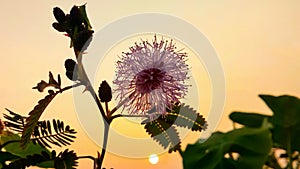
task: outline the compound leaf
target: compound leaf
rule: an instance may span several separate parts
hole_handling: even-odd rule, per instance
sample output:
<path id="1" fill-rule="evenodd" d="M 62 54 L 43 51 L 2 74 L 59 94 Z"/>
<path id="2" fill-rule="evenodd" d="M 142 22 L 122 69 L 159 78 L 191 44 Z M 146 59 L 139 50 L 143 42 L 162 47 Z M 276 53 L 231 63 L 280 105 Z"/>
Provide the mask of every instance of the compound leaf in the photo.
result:
<path id="1" fill-rule="evenodd" d="M 37 124 L 40 117 L 46 108 L 52 100 L 57 94 L 58 93 L 50 92 L 44 99 L 40 100 L 33 110 L 29 112 L 29 117 L 26 118 L 26 123 L 22 133 L 21 143 L 21 147 L 24 148 L 25 148 L 29 141 L 33 132 L 34 132 L 35 127 Z"/>

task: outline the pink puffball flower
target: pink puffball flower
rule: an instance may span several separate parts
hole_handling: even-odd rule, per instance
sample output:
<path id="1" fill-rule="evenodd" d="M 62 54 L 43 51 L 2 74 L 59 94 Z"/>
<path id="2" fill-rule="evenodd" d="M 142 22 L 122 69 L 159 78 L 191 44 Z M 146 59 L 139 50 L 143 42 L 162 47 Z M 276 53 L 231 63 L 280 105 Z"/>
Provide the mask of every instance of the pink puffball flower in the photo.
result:
<path id="1" fill-rule="evenodd" d="M 187 58 L 187 54 L 179 51 L 175 51 L 176 47 L 172 40 L 170 42 L 162 40 L 158 43 L 155 35 L 153 42 L 143 41 L 139 44 L 135 43 L 135 45 L 129 48 L 130 51 L 122 55 L 117 63 L 116 77 L 113 82 L 115 86 L 115 91 L 120 102 L 124 103 L 124 109 L 128 111 L 129 114 L 145 115 L 146 113 L 154 110 L 156 114 L 166 114 L 166 108 L 172 108 L 172 104 L 182 98 L 186 95 L 188 85 L 184 84 L 186 80 L 189 79 L 188 74 L 189 68 L 186 62 Z"/>

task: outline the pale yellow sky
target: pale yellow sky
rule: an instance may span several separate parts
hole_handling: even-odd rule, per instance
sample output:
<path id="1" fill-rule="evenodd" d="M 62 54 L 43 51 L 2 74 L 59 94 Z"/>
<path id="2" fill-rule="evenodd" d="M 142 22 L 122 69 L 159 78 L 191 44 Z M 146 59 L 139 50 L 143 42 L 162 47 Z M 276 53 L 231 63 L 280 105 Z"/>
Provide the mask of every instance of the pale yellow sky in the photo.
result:
<path id="1" fill-rule="evenodd" d="M 52 13 L 53 7 L 58 6 L 65 11 L 69 11 L 73 4 L 81 5 L 87 2 L 87 12 L 94 30 L 99 30 L 106 25 L 125 16 L 148 12 L 152 12 L 168 14 L 181 18 L 195 26 L 207 37 L 215 48 L 224 69 L 226 84 L 226 98 L 223 118 L 218 126 L 219 130 L 226 131 L 231 129 L 231 124 L 228 120 L 228 114 L 235 110 L 270 113 L 268 109 L 256 95 L 261 94 L 271 94 L 275 95 L 288 94 L 300 97 L 300 78 L 298 78 L 300 69 L 300 9 L 299 11 L 300 1 L 296 0 L 283 1 L 277 0 L 255 0 L 251 1 L 235 0 L 187 1 L 140 1 L 134 0 L 120 1 L 35 1 L 31 2 L 15 1 L 8 1 L 2 2 L 2 8 L 0 12 L 1 25 L 0 30 L 1 43 L 0 48 L 1 52 L 0 75 L 1 79 L 0 88 L 1 95 L 0 100 L 0 107 L 1 113 L 7 108 L 25 115 L 31 110 L 34 106 L 45 94 L 41 94 L 31 89 L 38 82 L 43 79 L 47 80 L 49 69 L 55 74 L 61 73 L 63 86 L 71 84 L 64 75 L 65 70 L 63 64 L 66 58 L 74 57 L 72 50 L 68 48 L 69 40 L 53 29 L 51 25 L 54 20 Z M 43 115 L 42 119 L 60 118 L 69 124 L 78 131 L 78 139 L 68 148 L 73 149 L 80 155 L 96 155 L 96 150 L 99 150 L 92 141 L 87 138 L 77 119 L 73 104 L 72 92 L 68 92 L 57 97 Z M 124 169 L 151 169 L 182 168 L 181 159 L 178 154 L 168 154 L 160 156 L 160 162 L 156 165 L 151 165 L 147 159 L 128 159 L 109 154 L 105 158 L 104 164 L 107 168 Z M 88 161 L 80 161 L 80 168 L 91 168 L 92 164 Z M 196 141 L 198 135 L 190 135 L 183 145 Z"/>

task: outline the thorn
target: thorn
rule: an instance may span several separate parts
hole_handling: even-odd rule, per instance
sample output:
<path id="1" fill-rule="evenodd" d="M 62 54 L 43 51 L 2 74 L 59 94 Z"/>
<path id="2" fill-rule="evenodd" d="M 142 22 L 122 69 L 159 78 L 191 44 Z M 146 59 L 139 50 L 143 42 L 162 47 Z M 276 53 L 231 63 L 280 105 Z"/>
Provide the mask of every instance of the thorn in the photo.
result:
<path id="1" fill-rule="evenodd" d="M 88 92 L 88 88 L 86 86 L 85 88 L 82 93 L 82 94 L 86 92 L 87 90 Z"/>

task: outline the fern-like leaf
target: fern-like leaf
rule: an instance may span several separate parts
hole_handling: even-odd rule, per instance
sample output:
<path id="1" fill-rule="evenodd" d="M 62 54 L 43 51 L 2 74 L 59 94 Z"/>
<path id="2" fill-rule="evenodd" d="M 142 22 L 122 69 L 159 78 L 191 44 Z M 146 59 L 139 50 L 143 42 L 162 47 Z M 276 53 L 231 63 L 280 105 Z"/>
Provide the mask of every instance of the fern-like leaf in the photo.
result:
<path id="1" fill-rule="evenodd" d="M 26 118 L 26 123 L 23 130 L 21 139 L 20 144 L 22 148 L 25 148 L 28 143 L 35 128 L 35 127 L 37 124 L 40 117 L 46 108 L 53 99 L 57 94 L 52 91 L 53 92 L 49 92 L 49 95 L 48 95 L 43 99 L 38 102 L 38 103 L 30 113 L 29 111 L 29 116 L 30 117 Z"/>
<path id="2" fill-rule="evenodd" d="M 147 133 L 151 136 L 151 138 L 157 141 L 160 145 L 166 149 L 169 147 L 170 149 L 174 149 L 173 148 L 180 143 L 180 139 L 177 131 L 175 127 L 171 124 L 167 122 L 161 118 L 159 118 L 147 123 L 144 128 L 145 128 Z"/>
<path id="3" fill-rule="evenodd" d="M 47 152 L 41 152 L 41 154 L 37 154 L 29 155 L 25 158 L 20 158 L 16 160 L 15 160 L 7 165 L 5 163 L 2 169 L 23 169 L 30 166 L 35 166 L 39 164 L 40 165 L 47 163 L 46 166 L 57 169 L 75 169 L 76 166 L 78 166 L 78 158 L 75 152 L 73 151 L 69 151 L 67 148 L 65 151 L 61 152 L 56 156 L 56 153 L 54 149 L 49 155 Z"/>
<path id="4" fill-rule="evenodd" d="M 64 128 L 64 122 L 59 120 L 53 120 L 53 123 L 52 121 L 54 131 L 52 133 L 52 127 L 50 121 L 39 121 L 34 131 L 31 139 L 33 143 L 37 143 L 41 145 L 42 146 L 52 148 L 49 143 L 53 144 L 60 147 L 63 145 L 66 146 L 66 145 L 70 145 L 76 137 L 75 135 L 77 132 L 68 125 Z"/>
<path id="5" fill-rule="evenodd" d="M 51 148 L 51 144 L 53 144 L 61 147 L 63 145 L 70 145 L 76 137 L 75 135 L 77 132 L 68 125 L 65 126 L 63 121 L 53 119 L 52 122 L 52 126 L 50 121 L 49 120 L 45 121 L 38 121 L 30 138 L 35 144 L 39 144 L 44 147 L 48 147 Z M 24 131 L 25 121 L 26 117 L 22 116 L 7 109 L 7 110 L 11 114 L 4 114 L 4 118 L 6 119 L 4 122 L 5 124 L 9 129 L 18 133 L 22 133 L 23 129 Z"/>
<path id="6" fill-rule="evenodd" d="M 22 133 L 23 129 L 25 125 L 25 121 L 26 117 L 20 115 L 8 109 L 5 109 L 10 113 L 8 114 L 3 114 L 3 116 L 6 120 L 4 122 L 5 126 L 14 131 L 20 133 Z"/>
<path id="7" fill-rule="evenodd" d="M 172 109 L 167 109 L 166 114 L 160 116 L 156 119 L 150 119 L 154 116 L 150 116 L 141 123 L 146 124 L 144 128 L 145 128 L 147 133 L 151 136 L 151 138 L 155 140 L 166 149 L 169 147 L 169 153 L 180 149 L 180 139 L 177 131 L 175 126 L 181 127 L 185 127 L 194 131 L 201 131 L 207 129 L 207 123 L 204 117 L 195 111 L 195 110 L 188 106 L 183 104 L 175 103 L 172 107 Z M 155 113 L 152 109 L 150 113 Z"/>
<path id="8" fill-rule="evenodd" d="M 166 114 L 164 117 L 167 122 L 181 127 L 187 127 L 187 128 L 192 130 L 193 131 L 201 131 L 206 129 L 207 127 L 207 123 L 204 117 L 195 111 L 197 110 L 195 110 L 189 106 L 184 104 L 174 104 L 172 110 L 168 109 Z"/>
<path id="9" fill-rule="evenodd" d="M 5 165 L 1 168 L 4 169 L 25 169 L 25 168 L 30 166 L 34 166 L 40 163 L 48 161 L 51 161 L 50 155 L 46 152 L 42 151 L 41 154 L 37 154 L 29 155 L 25 158 L 20 158 L 16 160 L 15 160 L 7 165 Z"/>
<path id="10" fill-rule="evenodd" d="M 76 166 L 78 166 L 78 158 L 76 154 L 73 150 L 71 151 L 70 152 L 67 148 L 66 150 L 58 154 L 58 156 L 54 158 L 54 164 L 56 169 L 75 169 Z M 53 153 L 51 154 L 55 154 L 57 153 Z"/>

